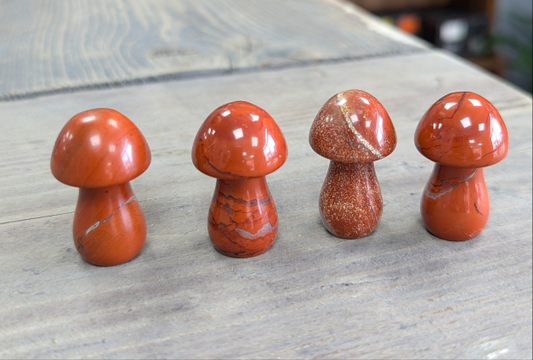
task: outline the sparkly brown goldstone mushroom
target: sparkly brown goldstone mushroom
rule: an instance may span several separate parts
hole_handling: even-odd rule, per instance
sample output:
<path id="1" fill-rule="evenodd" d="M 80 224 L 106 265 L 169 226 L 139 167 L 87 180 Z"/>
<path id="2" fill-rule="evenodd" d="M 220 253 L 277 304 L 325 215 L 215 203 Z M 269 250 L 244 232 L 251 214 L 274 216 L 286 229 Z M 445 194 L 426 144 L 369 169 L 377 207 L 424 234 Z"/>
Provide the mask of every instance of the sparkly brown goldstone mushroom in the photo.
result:
<path id="1" fill-rule="evenodd" d="M 348 90 L 337 94 L 329 99 L 321 108 L 312 125 L 309 136 L 310 146 L 320 155 L 331 160 L 328 172 L 321 191 L 319 205 L 322 222 L 329 232 L 339 237 L 353 239 L 369 235 L 377 226 L 381 217 L 383 208 L 382 197 L 373 162 L 390 155 L 396 146 L 396 134 L 388 113 L 383 106 L 375 97 L 361 90 Z"/>

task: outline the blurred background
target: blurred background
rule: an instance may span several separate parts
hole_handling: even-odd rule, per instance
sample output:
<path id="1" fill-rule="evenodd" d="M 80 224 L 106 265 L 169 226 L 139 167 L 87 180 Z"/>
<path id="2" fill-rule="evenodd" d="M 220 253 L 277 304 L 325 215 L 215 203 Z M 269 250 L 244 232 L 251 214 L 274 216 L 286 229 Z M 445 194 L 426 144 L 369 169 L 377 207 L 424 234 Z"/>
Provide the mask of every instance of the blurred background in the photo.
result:
<path id="1" fill-rule="evenodd" d="M 532 0 L 350 0 L 383 20 L 403 30 L 426 40 L 438 47 L 451 51 L 532 93 Z"/>

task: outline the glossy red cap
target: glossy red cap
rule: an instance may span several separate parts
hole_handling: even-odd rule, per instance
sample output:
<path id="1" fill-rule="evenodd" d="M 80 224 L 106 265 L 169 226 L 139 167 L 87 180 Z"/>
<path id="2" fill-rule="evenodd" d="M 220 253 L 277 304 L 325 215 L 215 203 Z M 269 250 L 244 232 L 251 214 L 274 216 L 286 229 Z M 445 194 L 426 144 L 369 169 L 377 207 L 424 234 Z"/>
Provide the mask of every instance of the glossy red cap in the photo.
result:
<path id="1" fill-rule="evenodd" d="M 429 159 L 440 164 L 448 166 L 470 168 L 478 168 L 492 165 L 500 161 L 506 156 L 508 149 L 508 133 L 504 122 L 497 110 L 489 101 L 477 94 L 470 92 L 454 92 L 443 97 L 433 104 L 423 116 L 418 125 L 415 134 L 415 144 L 420 153 Z"/>
<path id="2" fill-rule="evenodd" d="M 371 162 L 387 157 L 396 147 L 396 135 L 394 127 L 387 112 L 383 106 L 376 98 L 364 91 L 358 90 L 348 90 L 339 93 L 329 99 L 321 108 L 312 124 L 309 136 L 309 142 L 314 151 L 320 155 L 333 161 L 348 163 L 364 163 Z"/>
<path id="3" fill-rule="evenodd" d="M 133 122 L 117 111 L 110 109 L 93 109 L 79 113 L 69 120 L 60 133 L 54 146 L 51 161 L 51 169 L 54 176 L 60 181 L 70 186 L 93 188 L 122 184 L 135 178 L 144 172 L 151 163 L 151 155 L 149 147 L 143 135 Z"/>
<path id="4" fill-rule="evenodd" d="M 274 120 L 266 111 L 250 103 L 242 101 L 236 101 L 219 107 L 209 115 L 200 128 L 193 143 L 192 154 L 192 160 L 195 166 L 206 175 L 222 179 L 230 179 L 265 176 L 282 166 L 287 157 L 287 147 L 283 134 Z"/>

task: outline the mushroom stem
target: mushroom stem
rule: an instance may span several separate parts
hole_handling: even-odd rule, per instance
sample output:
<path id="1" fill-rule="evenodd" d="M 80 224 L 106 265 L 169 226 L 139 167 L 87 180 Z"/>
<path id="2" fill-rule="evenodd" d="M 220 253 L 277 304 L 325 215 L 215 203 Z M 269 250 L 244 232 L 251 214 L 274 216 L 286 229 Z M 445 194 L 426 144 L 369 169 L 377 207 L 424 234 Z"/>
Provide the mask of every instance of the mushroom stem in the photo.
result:
<path id="1" fill-rule="evenodd" d="M 378 224 L 382 214 L 383 206 L 381 192 L 372 162 L 364 163 L 344 163 L 331 161 L 321 192 L 319 202 L 320 213 L 323 224 L 329 232 L 338 237 L 352 239 L 364 237 L 374 231 Z"/>
<path id="2" fill-rule="evenodd" d="M 147 231 L 145 219 L 140 205 L 135 196 L 129 182 L 123 184 L 97 188 L 80 188 L 78 200 L 74 218 L 73 233 L 75 246 L 82 257 L 90 263 L 102 266 L 110 266 L 120 264 L 130 260 L 138 254 L 144 245 Z"/>
<path id="3" fill-rule="evenodd" d="M 427 230 L 436 236 L 448 240 L 468 240 L 478 235 L 483 229 L 487 222 L 489 214 L 489 199 L 482 168 L 462 168 L 446 166 L 436 163 L 421 200 L 421 214 Z"/>
<path id="4" fill-rule="evenodd" d="M 233 257 L 250 257 L 262 254 L 270 248 L 276 236 L 278 228 L 278 219 L 274 202 L 267 185 L 265 177 L 237 179 L 218 179 L 208 215 L 208 231 L 214 246 L 222 254 Z"/>

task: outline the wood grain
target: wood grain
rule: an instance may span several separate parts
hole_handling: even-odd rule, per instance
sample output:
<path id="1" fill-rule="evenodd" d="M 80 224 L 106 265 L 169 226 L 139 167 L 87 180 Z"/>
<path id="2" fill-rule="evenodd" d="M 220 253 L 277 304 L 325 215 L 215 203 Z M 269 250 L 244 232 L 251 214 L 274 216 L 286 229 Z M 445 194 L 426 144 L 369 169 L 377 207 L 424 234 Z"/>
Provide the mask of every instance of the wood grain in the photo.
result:
<path id="1" fill-rule="evenodd" d="M 225 73 L 241 70 L 300 65 L 305 63 L 358 58 L 381 55 L 412 52 L 423 47 L 416 41 L 374 25 L 376 21 L 352 5 L 342 5 L 326 0 L 229 0 L 159 0 L 116 1 L 112 0 L 35 1 L 27 0 L 2 0 L 0 6 L 0 101 L 85 88 L 114 86 L 176 78 Z"/>
<path id="2" fill-rule="evenodd" d="M 428 52 L 347 62 L 148 84 L 141 86 L 58 95 L 1 103 L 0 162 L 0 358 L 101 358 L 105 357 L 240 358 L 531 358 L 532 315 L 532 172 L 531 97 L 447 55 Z M 88 265 L 76 253 L 70 236 L 77 190 L 58 183 L 49 172 L 49 159 L 55 138 L 65 122 L 76 112 L 95 107 L 112 107 L 130 117 L 143 132 L 153 151 L 153 161 L 148 171 L 132 183 L 148 222 L 148 239 L 139 257 L 121 266 L 102 268 Z M 285 165 L 267 178 L 277 206 L 280 222 L 278 237 L 271 250 L 255 259 L 232 259 L 215 252 L 207 235 L 207 214 L 215 182 L 194 169 L 189 155 L 195 133 L 206 116 L 220 104 L 238 99 L 252 102 L 268 111 L 279 124 L 287 140 L 290 155 Z M 427 233 L 420 220 L 419 200 L 433 164 L 421 156 L 412 144 L 415 127 L 423 112 L 442 95 L 459 89 L 478 92 L 498 107 L 508 126 L 510 141 L 508 158 L 485 171 L 491 202 L 491 215 L 486 229 L 474 240 L 456 243 L 439 240 Z M 377 97 L 388 110 L 398 135 L 398 146 L 391 156 L 375 163 L 384 199 L 384 214 L 376 231 L 367 238 L 351 241 L 332 237 L 319 222 L 318 196 L 329 163 L 310 150 L 307 135 L 315 114 L 331 95 L 350 88 L 361 88 Z"/>

